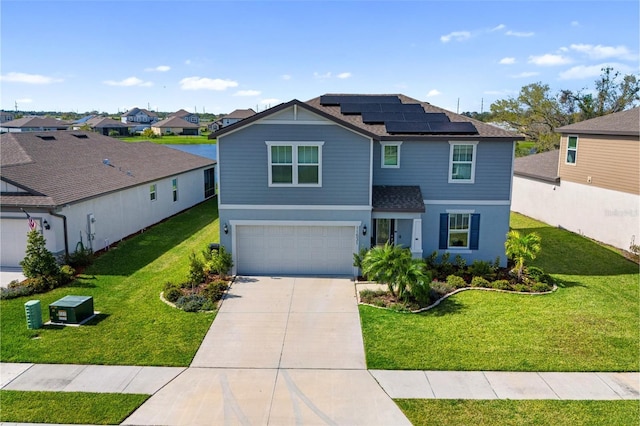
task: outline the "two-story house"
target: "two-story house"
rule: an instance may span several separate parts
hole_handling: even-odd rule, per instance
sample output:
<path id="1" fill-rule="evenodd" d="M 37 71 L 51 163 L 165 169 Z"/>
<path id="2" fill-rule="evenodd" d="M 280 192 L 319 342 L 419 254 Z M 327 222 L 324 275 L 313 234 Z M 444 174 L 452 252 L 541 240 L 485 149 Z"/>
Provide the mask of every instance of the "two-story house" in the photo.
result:
<path id="1" fill-rule="evenodd" d="M 640 107 L 572 124 L 556 129 L 561 135 L 560 149 L 516 159 L 514 173 L 514 184 L 512 209 L 555 226 L 559 226 L 622 249 L 628 250 L 631 244 L 640 244 Z"/>
<path id="2" fill-rule="evenodd" d="M 402 95 L 326 95 L 304 102 L 294 100 L 271 108 L 210 135 L 218 141 L 220 242 L 232 253 L 235 274 L 305 274 L 354 275 L 353 254 L 361 249 L 389 242 L 410 248 L 416 258 L 433 252 L 459 254 L 469 262 L 476 259 L 493 261 L 498 255 L 505 266 L 504 241 L 508 231 L 514 146 L 519 137 L 515 134 Z"/>
<path id="3" fill-rule="evenodd" d="M 198 114 L 194 113 L 191 113 L 183 109 L 179 109 L 181 110 L 175 112 L 175 113 L 170 114 L 167 118 L 176 117 L 180 118 L 190 123 L 194 124 L 199 125 L 200 121 Z"/>
<path id="4" fill-rule="evenodd" d="M 256 113 L 253 109 L 249 108 L 250 109 L 237 109 L 212 123 L 207 126 L 210 131 L 216 131 L 222 128 L 238 122 L 244 119 L 252 116 L 256 114 Z"/>
<path id="5" fill-rule="evenodd" d="M 158 121 L 158 116 L 155 112 L 149 111 L 145 109 L 135 107 L 128 111 L 124 113 L 121 117 L 121 121 L 126 124 L 129 123 L 133 123 L 150 124 Z"/>
<path id="6" fill-rule="evenodd" d="M 2 110 L 0 110 L 0 123 L 3 123 L 14 120 L 15 119 L 15 115 L 13 112 Z"/>

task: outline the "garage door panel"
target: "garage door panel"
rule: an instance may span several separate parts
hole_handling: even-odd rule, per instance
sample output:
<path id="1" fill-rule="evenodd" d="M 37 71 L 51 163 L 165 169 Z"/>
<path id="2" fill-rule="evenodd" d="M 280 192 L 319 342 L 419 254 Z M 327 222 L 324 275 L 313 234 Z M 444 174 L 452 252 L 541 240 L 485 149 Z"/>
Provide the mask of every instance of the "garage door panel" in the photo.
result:
<path id="1" fill-rule="evenodd" d="M 237 270 L 239 274 L 284 274 L 307 275 L 351 275 L 353 271 L 352 260 L 352 254 L 355 248 L 355 226 L 278 226 L 238 225 L 236 229 L 237 234 L 236 251 Z"/>
<path id="2" fill-rule="evenodd" d="M 17 219 L 9 218 L 4 218 L 0 220 L 0 265 L 6 267 L 20 267 L 19 262 L 25 257 L 27 245 L 28 235 L 30 229 L 26 220 L 22 218 Z"/>

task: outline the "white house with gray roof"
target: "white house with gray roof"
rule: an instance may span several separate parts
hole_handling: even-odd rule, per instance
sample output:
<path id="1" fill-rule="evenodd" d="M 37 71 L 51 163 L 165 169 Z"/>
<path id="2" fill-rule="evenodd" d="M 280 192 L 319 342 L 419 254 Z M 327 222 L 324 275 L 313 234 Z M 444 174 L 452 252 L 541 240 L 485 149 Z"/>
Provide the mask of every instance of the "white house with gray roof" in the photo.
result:
<path id="1" fill-rule="evenodd" d="M 15 133 L 0 135 L 0 142 L 2 150 L 0 176 L 0 230 L 1 234 L 0 267 L 16 267 L 24 257 L 29 226 L 25 213 L 29 214 L 46 239 L 48 250 L 59 256 L 75 251 L 81 244 L 95 252 L 201 202 L 215 195 L 215 161 L 149 142 L 127 143 L 92 132 L 58 131 L 51 132 Z"/>

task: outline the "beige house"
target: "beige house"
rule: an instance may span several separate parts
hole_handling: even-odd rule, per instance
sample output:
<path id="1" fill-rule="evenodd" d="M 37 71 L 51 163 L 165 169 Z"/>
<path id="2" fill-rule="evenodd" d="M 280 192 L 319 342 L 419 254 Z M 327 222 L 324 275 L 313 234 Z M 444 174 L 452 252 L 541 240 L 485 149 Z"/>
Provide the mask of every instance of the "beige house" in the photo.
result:
<path id="1" fill-rule="evenodd" d="M 199 125 L 194 123 L 189 122 L 181 118 L 174 116 L 172 116 L 164 120 L 158 122 L 151 125 L 151 129 L 155 134 L 160 136 L 168 134 L 181 135 L 191 135 L 195 136 L 199 135 Z"/>
<path id="2" fill-rule="evenodd" d="M 555 226 L 559 226 L 622 249 L 628 250 L 631 244 L 640 244 L 640 107 L 596 118 L 555 129 L 561 134 L 560 150 L 551 152 L 515 159 L 512 201 L 512 210 L 543 221 Z"/>

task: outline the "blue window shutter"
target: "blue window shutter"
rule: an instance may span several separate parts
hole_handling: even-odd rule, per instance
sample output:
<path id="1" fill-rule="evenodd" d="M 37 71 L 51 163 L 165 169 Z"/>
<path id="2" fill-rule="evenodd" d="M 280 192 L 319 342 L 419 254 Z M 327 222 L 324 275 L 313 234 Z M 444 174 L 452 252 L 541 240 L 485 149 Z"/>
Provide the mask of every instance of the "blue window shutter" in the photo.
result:
<path id="1" fill-rule="evenodd" d="M 478 250 L 479 244 L 479 234 L 480 214 L 472 214 L 471 217 L 470 245 L 469 246 L 471 250 Z"/>
<path id="2" fill-rule="evenodd" d="M 439 245 L 439 249 L 448 249 L 448 213 L 440 213 L 440 222 Z"/>

